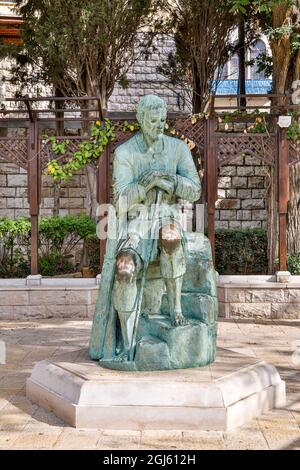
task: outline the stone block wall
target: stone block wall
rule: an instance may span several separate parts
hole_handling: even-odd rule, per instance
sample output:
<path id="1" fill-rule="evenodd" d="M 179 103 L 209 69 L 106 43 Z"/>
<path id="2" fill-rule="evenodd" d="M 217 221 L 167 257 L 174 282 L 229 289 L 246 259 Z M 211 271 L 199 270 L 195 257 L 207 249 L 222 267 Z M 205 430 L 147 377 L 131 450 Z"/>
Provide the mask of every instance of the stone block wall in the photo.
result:
<path id="1" fill-rule="evenodd" d="M 233 164 L 221 167 L 219 178 L 218 200 L 216 204 L 216 228 L 234 229 L 243 228 L 266 228 L 267 220 L 267 188 L 268 180 L 266 176 L 268 168 L 261 164 L 261 161 L 253 157 L 246 156 L 240 158 Z M 0 160 L 0 216 L 15 218 L 23 216 L 29 217 L 29 207 L 27 197 L 27 172 L 14 163 Z M 87 205 L 87 197 L 86 178 L 83 173 L 78 173 L 68 182 L 63 184 L 59 191 L 58 208 L 59 215 L 76 214 L 84 213 Z M 54 214 L 55 200 L 55 191 L 52 179 L 47 176 L 42 176 L 42 199 L 40 211 L 40 216 L 50 216 Z"/>
<path id="2" fill-rule="evenodd" d="M 221 280 L 218 285 L 218 292 L 220 311 L 220 316 L 227 318 L 245 319 L 249 318 L 258 319 L 300 319 L 300 281 L 283 284 L 270 281 L 264 282 L 259 282 L 260 276 L 256 276 L 257 282 L 247 282 L 246 276 L 243 276 L 245 282 L 233 282 L 234 276 L 220 276 Z"/>
<path id="3" fill-rule="evenodd" d="M 109 101 L 108 105 L 108 109 L 112 111 L 134 111 L 140 98 L 146 94 L 157 94 L 166 100 L 169 111 L 184 112 L 189 112 L 191 109 L 191 104 L 184 90 L 177 88 L 170 84 L 166 78 L 158 72 L 158 67 L 167 60 L 169 52 L 174 51 L 174 40 L 171 36 L 165 35 L 156 40 L 154 49 L 147 59 L 139 58 L 129 70 L 127 74 L 128 83 L 128 87 L 124 88 L 119 84 L 117 84 Z"/>
<path id="4" fill-rule="evenodd" d="M 267 224 L 267 204 L 268 168 L 258 159 L 249 155 L 238 157 L 231 165 L 222 166 L 219 170 L 218 189 L 218 200 L 216 204 L 216 228 L 228 229 L 251 228 L 266 228 Z"/>
<path id="5" fill-rule="evenodd" d="M 27 217 L 29 213 L 28 209 L 29 207 L 27 197 L 27 172 L 14 163 L 0 161 L 0 217 L 6 216 L 11 218 L 15 218 L 23 216 Z"/>
<path id="6" fill-rule="evenodd" d="M 70 181 L 62 184 L 59 191 L 58 208 L 58 213 L 60 216 L 67 215 L 76 215 L 86 212 L 87 198 L 86 176 L 82 172 L 73 176 Z M 45 216 L 49 216 L 53 215 L 55 192 L 52 178 L 48 176 L 42 176 L 42 194 L 41 215 Z"/>
<path id="7" fill-rule="evenodd" d="M 15 320 L 57 318 L 80 319 L 92 319 L 99 288 L 94 279 L 50 279 L 42 278 L 42 286 L 33 287 L 26 286 L 24 279 L 14 280 L 2 280 L 0 288 L 0 320 Z M 279 283 L 271 280 L 267 280 L 267 276 L 220 276 L 218 282 L 219 316 L 225 318 L 261 320 L 280 319 L 300 319 L 300 276 L 292 276 L 291 283 Z"/>
<path id="8" fill-rule="evenodd" d="M 29 217 L 29 210 L 27 184 L 27 172 L 16 164 L 0 160 L 0 217 L 6 216 L 10 218 Z M 76 174 L 68 183 L 64 183 L 61 188 L 58 206 L 59 210 L 59 215 L 76 214 L 85 213 L 87 201 L 86 179 L 84 174 Z M 40 211 L 40 216 L 52 216 L 55 204 L 55 192 L 53 182 L 50 177 L 42 176 L 42 199 Z"/>
<path id="9" fill-rule="evenodd" d="M 95 305 L 98 293 L 98 286 L 94 283 L 91 287 L 92 281 L 85 282 L 81 280 L 77 283 L 68 282 L 68 280 L 62 280 L 61 285 L 56 286 L 32 287 L 21 286 L 16 288 L 6 287 L 1 284 L 0 291 L 0 320 L 17 320 L 40 319 L 53 318 L 78 319 L 92 319 L 94 313 Z"/>

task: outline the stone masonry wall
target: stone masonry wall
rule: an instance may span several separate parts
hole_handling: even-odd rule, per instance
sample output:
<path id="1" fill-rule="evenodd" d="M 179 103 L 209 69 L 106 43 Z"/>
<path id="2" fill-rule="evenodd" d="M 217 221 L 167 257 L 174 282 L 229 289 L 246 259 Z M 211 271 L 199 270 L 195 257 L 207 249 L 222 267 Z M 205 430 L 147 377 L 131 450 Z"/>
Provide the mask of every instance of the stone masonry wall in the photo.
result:
<path id="1" fill-rule="evenodd" d="M 51 284 L 51 280 L 43 279 L 41 287 L 26 286 L 24 280 L 14 281 L 14 285 L 8 283 L 0 285 L 0 320 L 12 319 L 17 320 L 52 318 L 91 319 L 93 315 L 98 292 L 98 285 L 91 280 L 79 280 L 64 279 L 56 280 L 56 284 Z M 239 319 L 300 319 L 300 280 L 286 284 L 258 281 L 263 276 L 256 276 L 257 282 L 253 284 L 245 279 L 244 283 L 234 281 L 232 276 L 221 276 L 222 280 L 218 282 L 219 313 L 220 317 Z"/>
<path id="2" fill-rule="evenodd" d="M 166 100 L 169 111 L 184 112 L 189 112 L 191 108 L 188 98 L 183 90 L 170 85 L 165 77 L 158 72 L 158 67 L 167 60 L 168 55 L 174 48 L 174 39 L 170 36 L 166 35 L 157 39 L 155 43 L 155 49 L 149 56 L 147 60 L 141 58 L 135 62 L 133 66 L 128 70 L 127 77 L 129 86 L 124 88 L 119 84 L 117 84 L 111 97 L 108 104 L 108 109 L 112 111 L 134 111 L 139 100 L 144 94 L 157 94 Z"/>
<path id="3" fill-rule="evenodd" d="M 216 228 L 230 229 L 249 228 L 266 228 L 267 224 L 267 202 L 268 168 L 257 158 L 248 155 L 242 156 L 235 160 L 234 164 L 223 166 L 219 169 L 218 192 L 219 198 L 216 204 Z"/>
<path id="4" fill-rule="evenodd" d="M 27 172 L 16 164 L 0 160 L 0 217 L 6 216 L 12 218 L 25 217 L 29 217 L 29 212 L 27 184 Z M 77 174 L 67 183 L 63 184 L 60 191 L 59 206 L 59 215 L 76 214 L 85 213 L 87 193 L 86 195 L 86 180 L 84 174 Z M 42 176 L 42 199 L 40 211 L 40 216 L 49 216 L 53 215 L 54 203 L 54 187 L 51 177 Z"/>
<path id="5" fill-rule="evenodd" d="M 238 158 L 235 164 L 221 167 L 219 178 L 219 199 L 216 204 L 216 228 L 236 229 L 241 228 L 266 228 L 267 220 L 266 198 L 268 181 L 266 177 L 267 169 L 258 159 L 248 156 Z M 27 199 L 27 172 L 13 163 L 0 160 L 0 216 L 15 218 L 23 216 L 29 216 L 29 207 Z M 58 211 L 59 215 L 76 214 L 84 213 L 87 205 L 87 192 L 85 175 L 81 173 L 74 176 L 68 183 L 64 183 L 60 189 Z M 53 182 L 50 177 L 42 176 L 42 198 L 40 216 L 53 216 L 55 201 L 55 192 Z"/>
<path id="6" fill-rule="evenodd" d="M 249 282 L 244 284 L 232 281 L 225 282 L 231 276 L 221 276 L 224 280 L 218 284 L 218 292 L 220 313 L 220 317 L 241 319 L 245 318 L 264 319 L 300 319 L 300 282 L 293 282 L 285 284 L 271 282 L 257 282 L 254 284 Z"/>
<path id="7" fill-rule="evenodd" d="M 27 189 L 27 175 L 26 171 L 14 164 L 9 162 L 0 161 L 0 217 L 6 216 L 11 218 L 15 218 L 23 216 L 28 216 L 29 212 L 28 212 Z"/>

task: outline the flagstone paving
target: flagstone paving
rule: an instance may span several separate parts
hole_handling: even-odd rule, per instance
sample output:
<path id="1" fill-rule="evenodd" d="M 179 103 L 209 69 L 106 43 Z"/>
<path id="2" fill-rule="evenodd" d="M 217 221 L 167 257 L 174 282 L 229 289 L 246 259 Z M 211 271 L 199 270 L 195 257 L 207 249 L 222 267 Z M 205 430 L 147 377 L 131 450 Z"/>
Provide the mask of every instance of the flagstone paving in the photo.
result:
<path id="1" fill-rule="evenodd" d="M 284 408 L 271 411 L 234 431 L 226 432 L 134 431 L 79 430 L 69 427 L 54 415 L 27 400 L 25 396 L 25 382 L 36 362 L 47 358 L 54 357 L 64 352 L 70 352 L 87 346 L 91 325 L 89 321 L 50 320 L 26 321 L 0 321 L 0 340 L 6 343 L 6 364 L 0 364 L 0 449 L 121 449 L 173 450 L 192 449 L 300 449 L 300 320 L 271 320 L 263 322 L 223 320 L 219 322 L 218 339 L 218 346 L 263 359 L 277 367 L 287 387 L 287 403 Z"/>

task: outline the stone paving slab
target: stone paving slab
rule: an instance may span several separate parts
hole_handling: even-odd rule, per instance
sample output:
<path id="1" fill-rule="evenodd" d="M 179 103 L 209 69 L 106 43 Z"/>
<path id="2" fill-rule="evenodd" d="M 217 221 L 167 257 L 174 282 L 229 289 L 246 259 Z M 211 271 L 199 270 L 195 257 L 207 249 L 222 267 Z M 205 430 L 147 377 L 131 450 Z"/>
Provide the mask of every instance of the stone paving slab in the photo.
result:
<path id="1" fill-rule="evenodd" d="M 294 340 L 300 340 L 300 320 L 266 320 L 262 321 L 232 320 L 220 321 L 218 329 L 218 347 L 232 349 L 238 353 L 251 355 L 273 364 L 278 370 L 287 387 L 287 403 L 284 408 L 271 411 L 232 432 L 205 432 L 192 431 L 188 433 L 174 432 L 132 432 L 99 430 L 95 431 L 73 429 L 48 412 L 28 401 L 25 396 L 25 381 L 36 362 L 87 347 L 91 326 L 91 321 L 60 320 L 0 321 L 0 340 L 5 341 L 7 349 L 6 365 L 0 365 L 0 449 L 107 449 L 146 449 L 150 450 L 181 449 L 300 449 L 300 363 L 295 364 L 292 359 Z"/>

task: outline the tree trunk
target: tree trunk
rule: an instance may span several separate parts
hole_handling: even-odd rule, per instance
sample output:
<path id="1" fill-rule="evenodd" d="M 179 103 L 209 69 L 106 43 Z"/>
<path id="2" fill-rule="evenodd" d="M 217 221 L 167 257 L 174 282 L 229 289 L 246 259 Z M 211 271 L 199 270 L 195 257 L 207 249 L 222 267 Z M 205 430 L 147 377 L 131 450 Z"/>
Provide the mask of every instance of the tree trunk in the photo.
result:
<path id="1" fill-rule="evenodd" d="M 290 59 L 291 55 L 290 50 L 290 38 L 283 38 L 278 41 L 271 41 L 270 45 L 272 50 L 273 60 L 273 93 L 278 94 L 284 94 L 286 89 L 286 85 L 288 74 Z M 272 100 L 274 106 L 284 106 L 285 102 L 283 97 L 278 97 Z"/>
<path id="2" fill-rule="evenodd" d="M 203 102 L 202 92 L 203 92 L 201 85 L 200 77 L 199 76 L 197 72 L 197 67 L 195 63 L 194 67 L 193 80 L 194 84 L 193 85 L 193 94 L 192 101 L 193 113 L 197 114 L 202 112 L 204 109 L 206 103 Z"/>
<path id="3" fill-rule="evenodd" d="M 239 67 L 238 90 L 238 95 L 246 95 L 246 74 L 245 53 L 246 49 L 245 48 L 245 23 L 244 19 L 242 15 L 240 15 L 238 23 L 238 45 L 237 52 L 239 60 Z M 239 110 L 244 111 L 246 108 L 246 97 L 239 97 L 238 104 Z"/>
<path id="4" fill-rule="evenodd" d="M 96 218 L 96 214 L 97 206 L 98 205 L 96 197 L 97 183 L 96 170 L 95 166 L 91 165 L 87 165 L 85 168 L 85 172 L 87 188 L 86 211 L 89 217 L 93 218 L 94 219 Z"/>
<path id="5" fill-rule="evenodd" d="M 57 121 L 56 122 L 56 136 L 63 136 L 64 134 L 64 120 L 63 122 L 64 113 L 59 111 L 59 110 L 63 110 L 65 101 L 55 101 L 55 107 L 56 111 L 58 111 L 55 115 L 57 116 L 55 117 L 61 120 Z M 54 197 L 53 216 L 58 216 L 59 214 L 60 204 L 61 188 L 60 184 L 54 183 Z M 58 97 L 62 97 L 65 95 L 64 94 L 60 88 L 56 87 L 55 90 L 55 96 Z"/>
<path id="6" fill-rule="evenodd" d="M 273 81 L 273 93 L 278 94 L 284 94 L 286 87 L 291 56 L 291 33 L 290 32 L 281 35 L 277 38 L 270 40 L 270 46 L 272 51 L 273 61 L 273 73 L 272 77 Z M 289 25 L 290 16 L 292 12 L 286 5 L 280 4 L 274 8 L 272 18 L 272 25 L 274 29 Z M 272 100 L 274 105 L 280 106 L 284 106 L 285 102 L 283 97 L 279 97 Z"/>
<path id="7" fill-rule="evenodd" d="M 274 270 L 274 262 L 278 255 L 278 216 L 277 212 L 276 191 L 276 180 L 273 167 L 271 167 L 268 174 L 269 181 L 267 201 L 268 224 L 267 228 L 268 248 L 268 274 L 273 274 Z"/>
<path id="8" fill-rule="evenodd" d="M 59 215 L 60 201 L 60 184 L 58 184 L 55 182 L 54 181 L 53 194 L 54 202 L 53 206 L 53 210 L 52 212 L 54 217 Z"/>
<path id="9" fill-rule="evenodd" d="M 300 253 L 300 162 L 290 167 L 290 198 L 288 210 L 288 219 L 287 242 L 287 247 L 288 253 Z"/>
<path id="10" fill-rule="evenodd" d="M 96 108 L 100 105 L 99 113 L 87 111 L 82 113 L 84 118 L 91 118 L 91 121 L 83 121 L 83 127 L 84 133 L 89 134 L 94 119 L 103 119 L 105 110 L 107 106 L 106 98 L 106 94 L 99 90 L 96 79 L 93 80 L 87 72 L 84 79 L 86 91 L 88 96 L 99 96 L 99 101 L 88 100 L 82 105 L 87 108 Z M 93 164 L 85 166 L 85 172 L 87 188 L 87 194 L 86 211 L 89 217 L 96 219 L 97 201 L 97 171 L 95 166 Z"/>
<path id="11" fill-rule="evenodd" d="M 292 254 L 300 252 L 300 163 L 290 166 L 290 176 L 289 180 L 290 196 L 288 210 L 287 245 L 287 251 Z M 300 50 L 299 48 L 293 59 L 293 66 L 289 68 L 291 69 L 289 88 L 291 88 L 292 82 L 300 79 Z"/>
<path id="12" fill-rule="evenodd" d="M 273 58 L 273 72 L 272 76 L 273 82 L 273 94 L 283 94 L 286 92 L 291 58 L 291 39 L 290 32 L 270 40 L 270 45 Z M 278 259 L 279 246 L 278 205 L 275 198 L 275 179 L 273 175 L 272 189 L 269 200 L 269 208 L 268 213 L 269 217 L 268 226 L 269 264 L 269 273 L 273 272 L 273 268 L 276 257 Z M 285 4 L 280 4 L 274 7 L 272 18 L 272 26 L 274 29 L 289 25 L 291 11 Z M 285 96 L 272 98 L 272 105 L 276 114 L 280 114 L 286 105 Z M 274 124 L 276 129 L 276 119 L 274 119 Z"/>
<path id="13" fill-rule="evenodd" d="M 289 66 L 288 74 L 286 83 L 285 88 L 289 93 L 292 93 L 292 85 L 295 80 L 299 80 L 300 78 L 300 49 L 298 49 L 291 59 Z"/>

